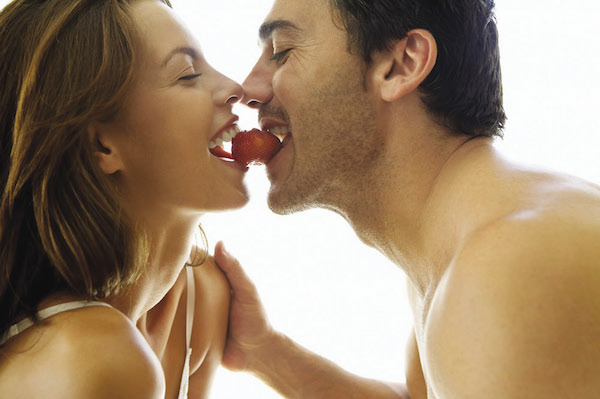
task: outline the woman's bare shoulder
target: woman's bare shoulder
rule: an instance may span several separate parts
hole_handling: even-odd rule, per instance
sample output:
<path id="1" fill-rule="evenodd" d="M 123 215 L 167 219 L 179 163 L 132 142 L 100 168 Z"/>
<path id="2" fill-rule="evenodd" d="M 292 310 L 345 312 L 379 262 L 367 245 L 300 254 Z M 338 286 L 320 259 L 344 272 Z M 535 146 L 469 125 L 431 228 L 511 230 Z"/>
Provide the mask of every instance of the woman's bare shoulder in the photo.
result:
<path id="1" fill-rule="evenodd" d="M 194 273 L 196 285 L 196 306 L 194 318 L 194 329 L 192 335 L 193 348 L 191 364 L 190 392 L 202 397 L 208 392 L 208 388 L 216 370 L 220 364 L 226 337 L 229 314 L 230 288 L 227 279 L 212 257 L 209 257 L 203 265 L 194 269 Z"/>
<path id="2" fill-rule="evenodd" d="M 209 257 L 201 267 L 194 268 L 194 273 L 196 285 L 196 305 L 195 320 L 199 321 L 204 320 L 205 325 L 209 320 L 216 328 L 216 332 L 220 333 L 219 327 L 222 322 L 227 320 L 229 312 L 230 290 L 229 284 L 224 274 L 216 264 L 213 258 Z M 195 323 L 196 326 L 201 323 Z"/>
<path id="3" fill-rule="evenodd" d="M 74 397 L 93 397 L 101 398 L 112 397 L 135 398 L 163 398 L 165 394 L 165 379 L 161 364 L 145 339 L 133 325 L 127 319 L 125 323 L 119 323 L 114 319 L 115 324 L 102 327 L 95 332 L 88 331 L 89 336 L 78 345 L 78 352 L 72 352 L 66 357 L 72 359 L 70 363 L 72 367 L 70 371 L 74 375 L 86 375 L 76 384 L 72 384 L 75 393 Z"/>
<path id="4" fill-rule="evenodd" d="M 0 370 L 0 396 L 4 397 L 4 393 L 20 393 L 16 396 L 46 397 L 75 398 L 85 397 L 90 398 L 120 397 L 135 398 L 155 398 L 164 397 L 164 377 L 160 363 L 144 339 L 131 322 L 117 310 L 106 307 L 91 307 L 67 312 L 49 318 L 47 323 L 34 327 L 4 350 L 3 366 Z M 22 395 L 26 389 L 31 395 Z"/>
<path id="5" fill-rule="evenodd" d="M 201 266 L 193 268 L 196 281 L 201 287 L 210 289 L 212 293 L 217 293 L 229 298 L 230 288 L 226 277 L 220 268 L 217 266 L 213 257 L 209 256 L 205 262 Z"/>

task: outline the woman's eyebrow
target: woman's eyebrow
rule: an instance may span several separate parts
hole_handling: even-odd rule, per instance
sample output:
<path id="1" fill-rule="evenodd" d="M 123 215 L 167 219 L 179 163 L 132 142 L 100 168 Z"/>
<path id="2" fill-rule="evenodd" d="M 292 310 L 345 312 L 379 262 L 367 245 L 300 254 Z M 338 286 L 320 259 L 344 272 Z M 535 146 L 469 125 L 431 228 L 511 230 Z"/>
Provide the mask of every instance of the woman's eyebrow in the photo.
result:
<path id="1" fill-rule="evenodd" d="M 199 58 L 199 53 L 194 49 L 190 47 L 182 46 L 174 49 L 169 53 L 165 59 L 162 64 L 163 69 L 173 57 L 177 54 L 185 54 L 189 56 L 195 61 Z"/>

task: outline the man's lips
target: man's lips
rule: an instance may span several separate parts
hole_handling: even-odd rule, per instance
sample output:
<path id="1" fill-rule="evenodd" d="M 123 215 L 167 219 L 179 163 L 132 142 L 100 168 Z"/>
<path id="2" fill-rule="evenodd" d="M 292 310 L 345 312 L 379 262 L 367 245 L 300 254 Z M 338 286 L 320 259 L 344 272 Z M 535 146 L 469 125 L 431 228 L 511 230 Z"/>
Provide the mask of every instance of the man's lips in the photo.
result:
<path id="1" fill-rule="evenodd" d="M 260 121 L 263 129 L 268 131 L 273 134 L 281 140 L 281 149 L 283 150 L 289 143 L 292 139 L 292 131 L 288 125 L 283 125 L 275 121 L 264 119 Z M 277 158 L 278 154 L 276 154 L 273 159 Z M 272 162 L 270 162 L 266 165 L 268 165 Z"/>
<path id="2" fill-rule="evenodd" d="M 287 134 L 286 134 L 283 139 L 282 142 L 282 146 L 285 147 L 288 143 L 291 139 L 292 141 L 292 136 L 291 132 Z"/>

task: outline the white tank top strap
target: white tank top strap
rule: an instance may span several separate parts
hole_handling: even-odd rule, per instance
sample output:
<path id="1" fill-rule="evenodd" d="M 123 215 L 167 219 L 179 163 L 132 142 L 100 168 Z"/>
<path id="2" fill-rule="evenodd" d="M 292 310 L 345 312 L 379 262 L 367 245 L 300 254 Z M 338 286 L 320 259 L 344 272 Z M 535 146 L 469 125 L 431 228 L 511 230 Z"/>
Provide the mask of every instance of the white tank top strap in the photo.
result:
<path id="1" fill-rule="evenodd" d="M 111 307 L 109 304 L 97 301 L 73 301 L 52 306 L 44 309 L 38 312 L 38 317 L 42 320 L 46 319 L 57 314 L 76 309 L 94 306 L 102 306 Z M 0 340 L 0 345 L 2 345 L 10 339 L 15 336 L 34 325 L 33 320 L 27 318 L 11 326 L 5 334 Z"/>
<path id="2" fill-rule="evenodd" d="M 179 392 L 178 399 L 187 399 L 189 387 L 190 369 L 190 360 L 192 351 L 191 344 L 191 338 L 193 327 L 195 308 L 195 281 L 193 267 L 186 267 L 187 292 L 186 313 L 186 353 Z"/>
<path id="3" fill-rule="evenodd" d="M 186 348 L 191 348 L 191 338 L 193 327 L 195 308 L 195 282 L 194 273 L 192 267 L 186 267 L 187 277 L 187 293 L 186 316 Z"/>

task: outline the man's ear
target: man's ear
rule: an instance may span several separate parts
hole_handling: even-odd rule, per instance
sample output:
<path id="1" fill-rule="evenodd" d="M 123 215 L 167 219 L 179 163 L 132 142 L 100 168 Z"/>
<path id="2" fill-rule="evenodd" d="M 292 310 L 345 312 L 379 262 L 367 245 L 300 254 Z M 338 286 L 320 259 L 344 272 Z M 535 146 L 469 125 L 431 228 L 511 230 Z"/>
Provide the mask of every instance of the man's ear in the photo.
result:
<path id="1" fill-rule="evenodd" d="M 110 175 L 115 173 L 123 169 L 123 163 L 113 135 L 109 134 L 109 128 L 101 123 L 91 123 L 88 127 L 88 133 L 93 146 L 95 146 L 94 155 L 99 167 L 105 174 Z"/>
<path id="2" fill-rule="evenodd" d="M 373 60 L 374 64 L 373 75 L 374 82 L 379 91 L 381 99 L 387 102 L 392 102 L 415 90 L 427 77 L 435 65 L 437 57 L 437 45 L 434 37 L 429 31 L 422 29 L 415 29 L 408 32 L 406 37 L 394 43 L 390 50 L 380 52 L 374 55 Z"/>

